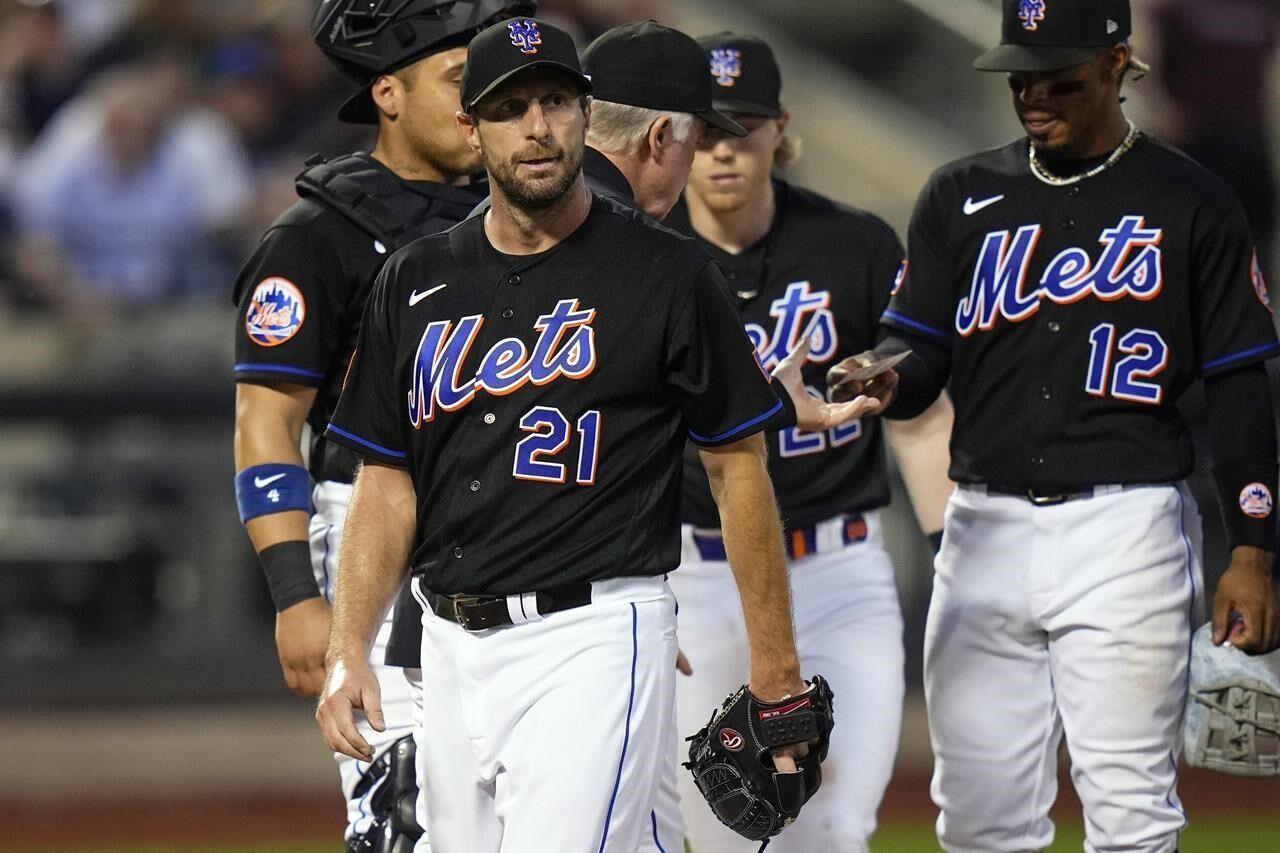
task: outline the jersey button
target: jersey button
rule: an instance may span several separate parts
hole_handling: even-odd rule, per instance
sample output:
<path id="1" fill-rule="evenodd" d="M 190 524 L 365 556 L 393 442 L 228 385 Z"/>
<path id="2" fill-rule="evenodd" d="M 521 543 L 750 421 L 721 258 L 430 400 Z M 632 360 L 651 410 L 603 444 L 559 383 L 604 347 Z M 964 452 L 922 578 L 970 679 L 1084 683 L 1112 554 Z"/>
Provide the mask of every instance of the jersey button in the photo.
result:
<path id="1" fill-rule="evenodd" d="M 1052 390 L 1047 386 L 1043 386 L 1040 390 L 1041 395 L 1042 399 L 1047 400 L 1052 399 Z"/>
<path id="2" fill-rule="evenodd" d="M 462 558 L 463 552 L 460 547 L 455 547 L 453 550 L 453 556 L 458 559 Z"/>
<path id="3" fill-rule="evenodd" d="M 474 480 L 470 483 L 469 487 L 472 492 L 477 492 L 481 489 L 481 484 L 479 480 Z"/>
<path id="4" fill-rule="evenodd" d="M 1078 197 L 1082 191 L 1078 185 L 1074 185 L 1069 188 L 1068 193 L 1069 197 Z"/>
<path id="5" fill-rule="evenodd" d="M 507 281 L 508 285 L 517 286 L 521 284 L 521 277 L 517 274 L 512 274 L 508 276 Z"/>
<path id="6" fill-rule="evenodd" d="M 1074 230 L 1076 226 L 1076 223 L 1074 219 L 1068 219 L 1064 221 L 1063 226 L 1065 230 L 1070 231 Z"/>
<path id="7" fill-rule="evenodd" d="M 1045 461 L 1043 457 L 1039 456 L 1033 456 L 1030 461 L 1035 465 L 1043 465 Z"/>
<path id="8" fill-rule="evenodd" d="M 1051 321 L 1048 323 L 1048 327 L 1051 332 L 1058 332 L 1061 330 L 1061 326 L 1059 322 L 1055 321 Z"/>
<path id="9" fill-rule="evenodd" d="M 514 315 L 514 311 L 509 308 L 502 310 L 501 316 L 505 319 L 511 319 Z"/>
<path id="10" fill-rule="evenodd" d="M 496 416 L 492 413 L 486 413 L 483 419 L 486 424 L 493 424 L 496 420 Z"/>

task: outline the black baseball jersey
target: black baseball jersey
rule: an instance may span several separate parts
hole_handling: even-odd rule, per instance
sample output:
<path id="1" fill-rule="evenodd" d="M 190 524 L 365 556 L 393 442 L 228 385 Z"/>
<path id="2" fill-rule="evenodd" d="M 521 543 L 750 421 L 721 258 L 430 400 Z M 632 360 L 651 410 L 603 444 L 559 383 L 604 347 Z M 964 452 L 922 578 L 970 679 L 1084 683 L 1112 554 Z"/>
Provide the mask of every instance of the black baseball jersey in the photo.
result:
<path id="1" fill-rule="evenodd" d="M 1191 439 L 1173 403 L 1195 379 L 1258 362 L 1280 353 L 1248 226 L 1238 203 L 1224 183 L 1178 151 L 1142 135 L 1130 150 L 1103 172 L 1063 187 L 1046 183 L 1030 170 L 1026 139 L 945 166 L 934 175 L 920 196 L 909 231 L 909 269 L 882 320 L 890 328 L 949 349 L 956 416 L 951 446 L 951 477 L 957 481 L 1053 490 L 1109 483 L 1169 482 L 1187 476 L 1193 463 Z"/>
<path id="2" fill-rule="evenodd" d="M 722 266 L 749 336 L 765 366 L 772 369 L 801 339 L 812 326 L 814 342 L 810 360 L 801 372 L 812 393 L 826 397 L 825 373 L 831 365 L 874 346 L 879 320 L 904 264 L 904 250 L 890 226 L 871 214 L 842 205 L 810 191 L 775 180 L 776 213 L 769 234 L 737 256 L 697 237 L 683 202 L 667 218 L 668 225 L 696 237 Z M 866 419 L 818 434 L 787 427 L 770 433 L 770 471 L 785 524 L 790 527 L 808 526 L 838 514 L 887 505 L 889 493 L 879 419 Z M 686 452 L 683 521 L 701 527 L 720 527 L 719 515 L 697 452 Z"/>
<path id="3" fill-rule="evenodd" d="M 483 188 L 459 188 L 432 182 L 401 180 L 369 155 L 359 154 L 334 162 L 344 166 L 336 182 L 321 184 L 306 178 L 317 170 L 311 168 L 298 180 L 300 199 L 275 221 L 237 277 L 233 298 L 240 307 L 236 328 L 235 373 L 237 381 L 283 381 L 318 387 L 317 397 L 308 418 L 313 434 L 309 468 L 314 479 L 351 482 L 357 456 L 323 439 L 323 432 L 335 408 L 359 327 L 363 306 L 375 277 L 392 252 L 417 237 L 441 231 L 461 221 L 484 194 Z M 343 184 L 356 203 L 350 210 L 343 202 Z"/>
<path id="4" fill-rule="evenodd" d="M 475 217 L 443 234 L 418 240 L 389 260 L 371 294 L 347 384 L 328 432 L 329 438 L 381 463 L 407 466 L 415 484 L 419 508 L 412 567 L 436 593 L 512 594 L 576 581 L 663 574 L 679 562 L 680 455 L 687 437 L 706 445 L 728 444 L 757 432 L 781 408 L 728 300 L 719 268 L 697 245 L 615 201 L 594 196 L 589 215 L 576 231 L 549 251 L 524 257 L 499 254 L 484 235 L 483 217 Z"/>

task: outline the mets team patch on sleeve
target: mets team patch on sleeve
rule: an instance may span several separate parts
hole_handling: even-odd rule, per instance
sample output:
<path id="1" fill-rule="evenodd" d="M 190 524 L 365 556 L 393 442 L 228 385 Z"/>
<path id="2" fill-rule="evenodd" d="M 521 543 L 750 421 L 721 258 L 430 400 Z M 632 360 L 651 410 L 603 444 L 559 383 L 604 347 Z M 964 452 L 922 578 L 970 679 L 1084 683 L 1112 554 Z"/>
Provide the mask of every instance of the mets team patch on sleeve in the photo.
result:
<path id="1" fill-rule="evenodd" d="M 1273 500 L 1271 491 L 1264 483 L 1254 482 L 1244 487 L 1239 496 L 1239 505 L 1242 512 L 1250 517 L 1260 519 L 1267 518 L 1271 514 L 1273 507 Z"/>
<path id="2" fill-rule="evenodd" d="M 909 261 L 904 259 L 901 263 L 895 275 L 894 281 L 890 292 L 890 296 L 896 295 L 901 289 L 906 279 L 909 267 Z"/>
<path id="3" fill-rule="evenodd" d="M 1256 248 L 1252 254 L 1251 269 L 1251 277 L 1253 288 L 1259 300 L 1267 310 L 1274 314 L 1274 309 L 1271 303 L 1268 286 L 1259 262 Z"/>
<path id="4" fill-rule="evenodd" d="M 264 347 L 272 347 L 282 344 L 294 337 L 301 328 L 305 318 L 305 300 L 299 288 L 287 279 L 274 276 L 263 280 L 254 289 L 246 313 L 245 322 L 248 335 L 253 342 Z"/>

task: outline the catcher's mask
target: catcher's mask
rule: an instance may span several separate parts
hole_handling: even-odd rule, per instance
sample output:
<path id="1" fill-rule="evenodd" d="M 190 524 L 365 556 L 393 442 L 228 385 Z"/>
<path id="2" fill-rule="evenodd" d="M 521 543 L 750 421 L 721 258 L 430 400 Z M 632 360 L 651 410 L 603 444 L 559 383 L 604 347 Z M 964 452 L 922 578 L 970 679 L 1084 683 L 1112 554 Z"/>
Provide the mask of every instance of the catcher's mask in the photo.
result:
<path id="1" fill-rule="evenodd" d="M 473 36 L 491 24 L 507 17 L 533 15 L 536 10 L 536 0 L 321 0 L 313 18 L 311 29 L 314 41 L 343 74 L 362 87 L 339 109 L 338 118 L 350 123 L 377 124 L 377 110 L 372 99 L 370 86 L 378 77 L 409 65 L 434 52 L 467 45 Z"/>

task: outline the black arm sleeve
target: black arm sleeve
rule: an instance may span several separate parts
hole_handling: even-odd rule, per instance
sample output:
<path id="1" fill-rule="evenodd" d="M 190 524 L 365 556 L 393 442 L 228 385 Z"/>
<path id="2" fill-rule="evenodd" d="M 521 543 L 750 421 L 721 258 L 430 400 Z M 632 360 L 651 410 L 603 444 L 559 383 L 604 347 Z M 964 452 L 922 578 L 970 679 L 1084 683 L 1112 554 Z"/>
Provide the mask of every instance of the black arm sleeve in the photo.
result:
<path id="1" fill-rule="evenodd" d="M 1256 363 L 1235 370 L 1207 377 L 1205 381 L 1210 443 L 1214 476 L 1219 490 L 1229 547 L 1254 546 L 1270 551 L 1275 550 L 1275 523 L 1273 497 L 1280 476 L 1274 413 L 1268 377 L 1263 363 Z"/>
<path id="2" fill-rule="evenodd" d="M 896 420 L 908 420 L 921 414 L 933 404 L 946 386 L 951 367 L 951 351 L 927 339 L 882 327 L 881 338 L 874 351 L 877 358 L 886 358 L 910 350 L 912 354 L 894 368 L 899 376 L 898 389 L 893 401 L 883 413 L 884 417 Z"/>

